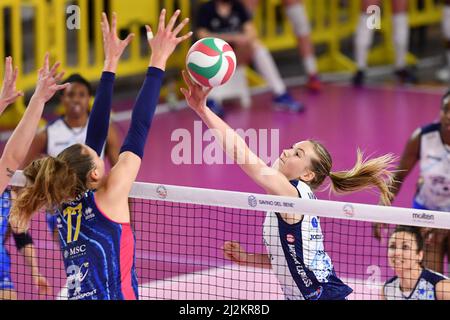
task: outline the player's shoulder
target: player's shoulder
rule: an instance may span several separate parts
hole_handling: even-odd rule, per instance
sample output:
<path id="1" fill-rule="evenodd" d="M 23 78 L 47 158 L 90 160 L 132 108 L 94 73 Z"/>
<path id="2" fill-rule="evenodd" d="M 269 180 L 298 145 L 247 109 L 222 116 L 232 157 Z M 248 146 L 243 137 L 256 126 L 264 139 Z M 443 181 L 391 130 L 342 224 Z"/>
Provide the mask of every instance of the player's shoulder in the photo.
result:
<path id="1" fill-rule="evenodd" d="M 436 123 L 431 123 L 424 126 L 420 128 L 420 135 L 422 136 L 430 133 L 437 132 L 435 131 L 439 132 L 441 128 L 441 124 L 438 122 Z"/>
<path id="2" fill-rule="evenodd" d="M 447 280 L 448 278 L 442 274 L 439 273 L 429 269 L 424 269 L 422 273 L 421 277 L 427 281 L 435 285 L 439 282 L 443 280 Z"/>
<path id="3" fill-rule="evenodd" d="M 386 281 L 383 286 L 384 288 L 387 287 L 392 287 L 396 285 L 398 278 L 398 276 L 395 276 L 391 278 Z"/>

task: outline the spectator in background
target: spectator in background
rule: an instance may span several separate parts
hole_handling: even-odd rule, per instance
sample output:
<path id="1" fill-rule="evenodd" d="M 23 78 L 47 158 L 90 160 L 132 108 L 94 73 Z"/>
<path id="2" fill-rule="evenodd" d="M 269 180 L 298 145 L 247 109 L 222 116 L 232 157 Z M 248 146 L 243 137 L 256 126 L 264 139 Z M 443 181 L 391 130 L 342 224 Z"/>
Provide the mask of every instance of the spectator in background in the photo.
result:
<path id="1" fill-rule="evenodd" d="M 450 91 L 443 97 L 440 115 L 440 121 L 423 127 L 416 130 L 412 135 L 404 150 L 398 169 L 394 178 L 394 183 L 392 187 L 392 192 L 397 195 L 401 187 L 404 180 L 420 160 L 420 176 L 417 191 L 413 203 L 413 207 L 422 210 L 432 210 L 450 212 Z M 444 272 L 444 258 L 446 254 L 449 258 L 450 246 L 450 230 L 423 228 L 422 231 L 425 237 L 425 246 L 423 263 L 425 267 L 436 271 L 442 273 Z M 381 225 L 376 225 L 375 232 L 375 237 L 380 238 L 380 231 Z"/>
<path id="2" fill-rule="evenodd" d="M 388 245 L 388 258 L 389 264 L 395 272 L 395 276 L 389 280 L 384 284 L 381 296 L 383 300 L 450 300 L 450 280 L 444 276 L 424 267 L 422 262 L 424 254 L 424 240 L 419 228 L 406 226 L 398 226 L 391 235 Z"/>
<path id="3" fill-rule="evenodd" d="M 22 169 L 34 160 L 45 155 L 55 157 L 66 148 L 75 144 L 85 142 L 89 117 L 90 102 L 93 92 L 91 84 L 79 74 L 73 74 L 66 79 L 63 83 L 71 83 L 70 87 L 61 92 L 60 100 L 64 108 L 64 114 L 59 118 L 50 124 L 43 130 L 36 134 L 26 158 L 22 165 Z M 116 126 L 110 123 L 108 136 L 102 156 L 106 155 L 112 168 L 117 163 L 120 149 L 120 141 Z M 50 231 L 54 236 L 58 241 L 58 234 L 56 228 L 56 222 L 57 216 L 52 213 L 47 213 L 47 223 Z"/>
<path id="4" fill-rule="evenodd" d="M 409 28 L 407 11 L 408 7 L 408 0 L 396 0 L 391 2 L 393 7 L 393 38 L 395 49 L 395 74 L 401 83 L 416 83 L 416 78 L 413 73 L 406 68 L 407 65 L 406 61 L 409 45 Z M 358 87 L 363 85 L 365 80 L 365 74 L 367 67 L 367 58 L 369 49 L 372 44 L 375 30 L 368 27 L 367 22 L 369 18 L 367 11 L 369 7 L 374 5 L 381 6 L 381 0 L 362 0 L 362 10 L 356 32 L 354 42 L 355 54 L 358 70 L 353 79 L 353 84 Z"/>
<path id="5" fill-rule="evenodd" d="M 229 43 L 233 48 L 236 54 L 238 62 L 238 68 L 245 68 L 245 66 L 254 61 L 258 70 L 269 84 L 275 96 L 273 100 L 274 104 L 294 112 L 298 112 L 303 110 L 304 106 L 300 103 L 294 100 L 288 92 L 275 63 L 271 55 L 268 51 L 258 40 L 256 30 L 246 9 L 240 1 L 236 0 L 212 0 L 199 6 L 196 22 L 196 31 L 195 35 L 197 38 L 214 37 L 220 38 Z M 222 115 L 224 110 L 215 102 L 210 100 L 207 105 L 217 114 Z"/>
<path id="6" fill-rule="evenodd" d="M 303 60 L 305 70 L 308 76 L 307 88 L 314 92 L 320 91 L 322 85 L 319 79 L 317 65 L 314 48 L 311 37 L 311 29 L 306 10 L 303 0 L 284 0 L 282 1 L 287 17 L 292 25 L 293 30 L 297 38 L 299 53 Z M 258 0 L 243 0 L 243 2 L 251 14 L 255 13 L 256 8 L 260 1 Z M 258 59 L 263 66 L 265 61 L 255 54 L 255 65 L 258 71 L 261 72 L 258 67 Z"/>
<path id="7" fill-rule="evenodd" d="M 438 79 L 444 82 L 450 82 L 450 0 L 445 0 L 445 4 L 443 10 L 442 27 L 445 39 L 446 55 L 446 67 L 438 71 L 437 75 Z"/>

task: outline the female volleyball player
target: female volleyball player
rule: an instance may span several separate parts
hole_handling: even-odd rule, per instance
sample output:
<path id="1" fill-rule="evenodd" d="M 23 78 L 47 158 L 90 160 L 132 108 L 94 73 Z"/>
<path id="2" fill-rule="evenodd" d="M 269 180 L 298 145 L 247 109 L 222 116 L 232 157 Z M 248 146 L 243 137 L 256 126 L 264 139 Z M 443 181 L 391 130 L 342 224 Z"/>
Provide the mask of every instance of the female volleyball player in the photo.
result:
<path id="1" fill-rule="evenodd" d="M 327 150 L 318 142 L 311 140 L 299 142 L 283 152 L 271 169 L 250 150 L 243 139 L 223 121 L 207 108 L 205 103 L 210 90 L 205 90 L 191 81 L 185 72 L 182 73 L 189 89 L 181 89 L 188 104 L 194 110 L 210 129 L 215 129 L 217 139 L 229 156 L 237 162 L 245 173 L 270 194 L 315 199 L 313 191 L 323 184 L 328 176 L 331 180 L 333 189 L 338 192 L 350 192 L 372 187 L 379 188 L 386 203 L 390 203 L 390 194 L 388 186 L 392 175 L 388 169 L 393 159 L 389 155 L 364 162 L 359 151 L 357 162 L 352 170 L 344 172 L 332 172 L 332 159 Z M 344 299 L 353 291 L 336 276 L 330 257 L 325 252 L 319 218 L 314 216 L 303 216 L 269 211 L 264 224 L 264 238 L 269 254 L 249 255 L 242 251 L 237 243 L 225 243 L 225 256 L 238 263 L 273 268 L 278 278 L 287 299 Z"/>
<path id="2" fill-rule="evenodd" d="M 62 91 L 60 96 L 60 100 L 64 108 L 64 115 L 48 125 L 45 129 L 36 134 L 27 156 L 22 165 L 22 169 L 34 160 L 43 155 L 48 155 L 55 157 L 66 148 L 77 143 L 85 143 L 89 117 L 89 106 L 92 94 L 92 88 L 90 83 L 80 75 L 74 74 L 67 78 L 63 83 L 71 83 L 70 87 Z M 105 154 L 108 159 L 111 168 L 117 163 L 120 149 L 120 142 L 118 133 L 115 125 L 111 123 L 109 127 L 108 136 L 105 147 L 102 153 L 102 158 Z M 46 217 L 49 229 L 58 242 L 59 237 L 56 228 L 56 216 L 52 213 L 48 213 Z"/>
<path id="3" fill-rule="evenodd" d="M 442 275 L 423 267 L 422 262 L 424 254 L 424 241 L 420 229 L 415 227 L 398 226 L 394 231 L 389 240 L 388 247 L 388 258 L 390 266 L 394 270 L 396 275 L 384 284 L 382 292 L 382 298 L 386 300 L 450 300 L 450 280 Z"/>
<path id="4" fill-rule="evenodd" d="M 61 152 L 56 158 L 50 157 L 34 161 L 23 170 L 28 182 L 13 207 L 11 218 L 21 225 L 27 224 L 33 213 L 40 208 L 59 208 L 57 223 L 68 281 L 68 289 L 69 299 L 138 299 L 137 279 L 135 269 L 135 245 L 134 236 L 130 226 L 130 215 L 128 203 L 128 195 L 139 170 L 144 151 L 144 147 L 158 100 L 166 63 L 178 44 L 190 37 L 192 33 L 176 38 L 188 21 L 187 18 L 174 29 L 180 11 L 176 12 L 165 27 L 165 9 L 160 16 L 158 31 L 155 36 L 147 25 L 147 32 L 152 53 L 146 78 L 134 106 L 130 129 L 121 150 L 118 162 L 112 169 L 109 175 L 105 175 L 103 162 L 99 156 L 106 140 L 109 122 L 111 91 L 100 85 L 96 100 L 100 99 L 103 103 L 95 103 L 89 122 L 86 145 L 76 144 Z M 114 70 L 124 49 L 131 40 L 130 36 L 123 42 L 117 38 L 115 14 L 110 27 L 105 14 L 102 25 L 106 57 L 105 68 L 102 80 L 113 80 L 114 74 L 106 71 Z"/>
<path id="5" fill-rule="evenodd" d="M 407 62 L 406 60 L 409 47 L 409 42 L 408 5 L 408 0 L 397 0 L 391 2 L 393 7 L 393 40 L 395 48 L 395 74 L 400 82 L 412 83 L 416 82 L 416 78 L 412 72 L 407 69 Z M 381 6 L 381 0 L 361 0 L 362 5 L 362 9 L 354 40 L 355 54 L 358 70 L 353 79 L 354 86 L 363 86 L 365 79 L 365 72 L 367 68 L 367 58 L 369 50 L 373 40 L 375 29 L 370 27 L 368 23 L 370 17 L 367 11 L 370 6 Z"/>
<path id="6" fill-rule="evenodd" d="M 450 90 L 443 96 L 440 114 L 440 121 L 436 123 L 432 123 L 416 130 L 412 135 L 409 141 L 406 145 L 395 176 L 395 182 L 392 187 L 394 195 L 398 194 L 404 180 L 414 168 L 417 163 L 420 162 L 420 177 L 418 182 L 418 186 L 413 203 L 413 208 L 424 210 L 432 210 L 450 212 L 450 99 Z M 450 257 L 450 234 L 449 230 L 439 229 L 422 229 L 426 236 L 424 255 L 424 266 L 442 273 L 444 272 L 444 256 Z M 375 236 L 380 239 L 380 225 L 376 225 Z"/>
<path id="7" fill-rule="evenodd" d="M 8 223 L 10 196 L 10 190 L 5 190 L 11 178 L 25 157 L 39 123 L 45 103 L 52 98 L 57 91 L 65 89 L 70 84 L 60 85 L 56 83 L 62 78 L 63 73 L 57 74 L 58 62 L 50 70 L 49 63 L 49 57 L 47 53 L 43 68 L 39 70 L 37 86 L 23 117 L 6 145 L 0 160 L 0 190 L 3 195 L 0 200 L 1 205 L 0 212 L 0 299 L 17 299 L 17 294 L 14 289 L 10 273 L 10 260 L 9 255 L 4 245 L 9 235 L 13 234 L 18 251 L 24 256 L 26 264 L 31 268 L 33 281 L 38 287 L 41 294 L 46 294 L 50 292 L 49 285 L 45 277 L 40 274 L 32 240 L 28 233 L 19 231 Z M 14 103 L 23 93 L 16 90 L 17 68 L 13 70 L 12 57 L 6 59 L 4 80 L 0 96 L 0 112 L 3 112 L 8 105 Z"/>

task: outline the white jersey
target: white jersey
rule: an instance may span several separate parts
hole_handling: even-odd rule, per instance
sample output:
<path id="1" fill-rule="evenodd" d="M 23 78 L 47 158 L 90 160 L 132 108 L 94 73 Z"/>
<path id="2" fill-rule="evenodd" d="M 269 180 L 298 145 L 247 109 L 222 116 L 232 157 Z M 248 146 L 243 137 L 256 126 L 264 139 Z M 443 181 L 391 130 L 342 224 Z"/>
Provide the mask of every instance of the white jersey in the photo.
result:
<path id="1" fill-rule="evenodd" d="M 430 210 L 445 211 L 450 212 L 450 146 L 444 144 L 441 137 L 440 132 L 441 125 L 439 123 L 427 126 L 422 129 L 420 141 L 420 178 L 421 184 L 418 190 L 415 200 L 418 204 Z"/>
<path id="2" fill-rule="evenodd" d="M 47 128 L 47 154 L 53 157 L 55 157 L 67 148 L 75 144 L 85 144 L 86 139 L 88 122 L 87 121 L 86 126 L 78 128 L 70 128 L 67 124 L 62 118 L 59 119 L 50 124 Z M 102 158 L 104 155 L 104 149 L 102 152 Z"/>
<path id="3" fill-rule="evenodd" d="M 264 242 L 267 248 L 273 270 L 277 276 L 286 298 L 291 300 L 345 299 L 353 290 L 336 277 L 331 259 L 325 251 L 322 232 L 319 217 L 304 215 L 302 221 L 293 225 L 286 223 L 277 212 L 268 212 L 264 224 Z M 317 199 L 309 186 L 300 181 L 292 182 L 296 187 L 301 198 L 310 199 Z"/>
<path id="4" fill-rule="evenodd" d="M 423 269 L 419 278 L 417 281 L 415 286 L 412 291 L 408 293 L 402 292 L 400 285 L 400 279 L 397 277 L 395 277 L 386 282 L 383 288 L 384 297 L 388 300 L 436 300 L 436 286 L 440 281 L 448 279 L 441 274 L 431 271 L 432 270 Z"/>

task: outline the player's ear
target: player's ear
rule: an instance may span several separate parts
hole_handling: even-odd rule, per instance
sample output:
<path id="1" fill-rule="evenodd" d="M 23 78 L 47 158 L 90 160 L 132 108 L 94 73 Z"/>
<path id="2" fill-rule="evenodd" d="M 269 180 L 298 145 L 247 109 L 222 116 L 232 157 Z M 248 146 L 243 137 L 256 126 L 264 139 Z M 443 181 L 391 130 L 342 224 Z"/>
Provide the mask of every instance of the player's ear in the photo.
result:
<path id="1" fill-rule="evenodd" d="M 89 177 L 92 182 L 98 182 L 100 179 L 100 173 L 98 169 L 96 168 L 95 168 L 91 170 L 89 174 Z"/>

